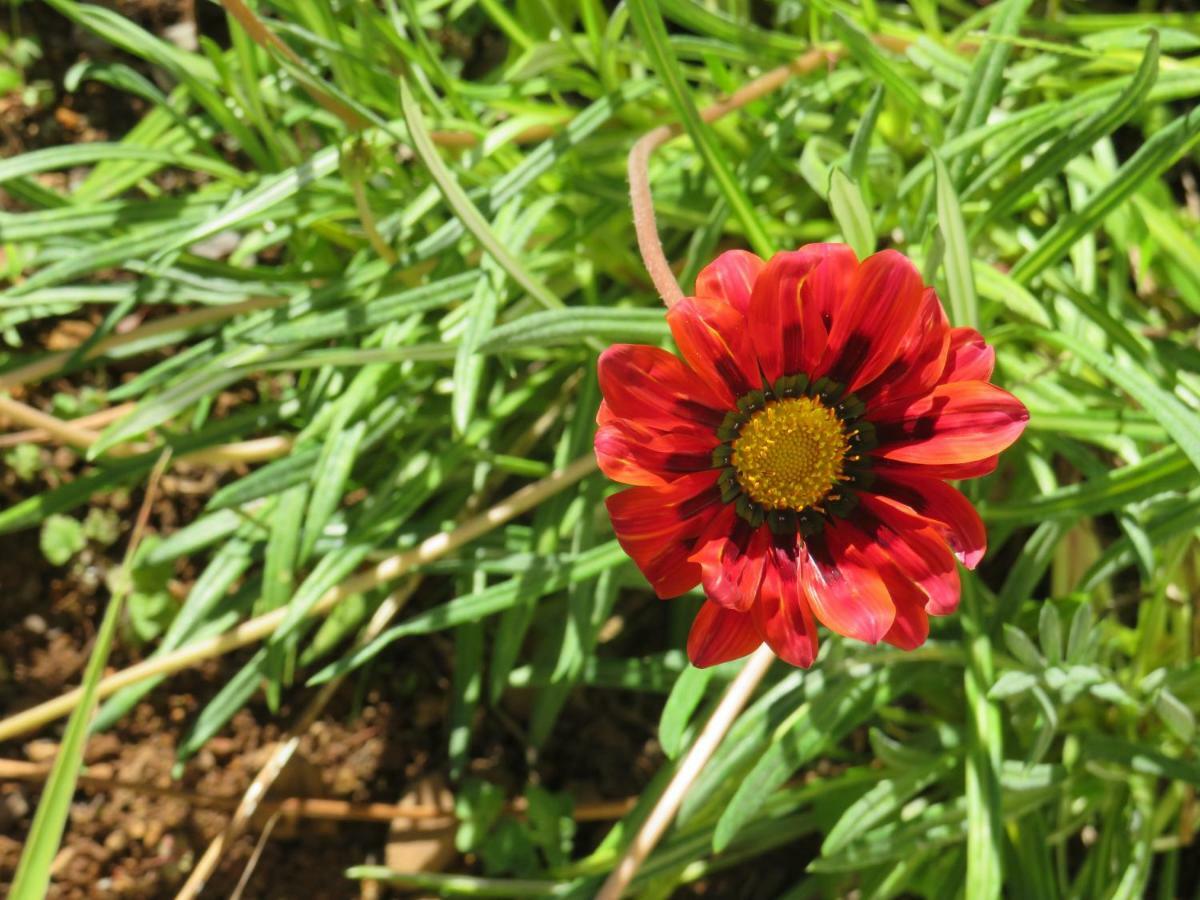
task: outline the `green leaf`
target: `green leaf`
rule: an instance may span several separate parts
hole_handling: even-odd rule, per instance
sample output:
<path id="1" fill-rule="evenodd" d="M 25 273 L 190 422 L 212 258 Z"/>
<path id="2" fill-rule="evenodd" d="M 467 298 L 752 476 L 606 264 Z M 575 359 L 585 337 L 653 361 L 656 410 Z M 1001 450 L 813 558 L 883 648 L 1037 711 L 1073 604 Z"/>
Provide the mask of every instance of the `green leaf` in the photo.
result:
<path id="1" fill-rule="evenodd" d="M 928 133 L 937 134 L 941 129 L 934 108 L 923 100 L 918 89 L 895 62 L 878 48 L 873 41 L 848 18 L 836 11 L 830 21 L 836 34 L 853 58 L 888 90 L 891 95 L 902 103 L 907 110 L 918 118 Z"/>
<path id="2" fill-rule="evenodd" d="M 462 853 L 472 852 L 480 847 L 503 811 L 505 803 L 504 793 L 498 786 L 478 778 L 469 778 L 455 794 L 455 814 L 460 823 L 455 835 L 455 846 Z"/>
<path id="3" fill-rule="evenodd" d="M 470 200 L 441 158 L 425 126 L 421 113 L 406 79 L 402 77 L 399 82 L 401 107 L 413 142 L 413 149 L 429 171 L 446 201 L 467 230 L 471 232 L 502 269 L 535 300 L 548 309 L 559 308 L 564 304 L 541 280 L 537 278 L 502 245 L 484 218 Z"/>
<path id="4" fill-rule="evenodd" d="M 40 549 L 47 561 L 56 566 L 62 566 L 87 545 L 83 527 L 78 520 L 62 515 L 55 514 L 48 517 L 43 523 L 39 539 Z"/>
<path id="5" fill-rule="evenodd" d="M 1022 664 L 1031 668 L 1040 669 L 1045 667 L 1046 661 L 1038 651 L 1033 642 L 1023 630 L 1009 623 L 1004 623 L 1003 628 L 1004 639 L 1008 649 Z"/>
<path id="6" fill-rule="evenodd" d="M 1196 718 L 1194 713 L 1177 697 L 1168 690 L 1164 688 L 1157 692 L 1154 699 L 1154 705 L 1156 713 L 1175 735 L 1187 744 L 1191 744 L 1196 732 Z"/>
<path id="7" fill-rule="evenodd" d="M 425 612 L 419 613 L 385 631 L 367 645 L 357 648 L 342 660 L 323 669 L 314 675 L 309 684 L 320 684 L 363 665 L 395 641 L 407 636 L 432 633 L 499 613 L 513 606 L 527 592 L 532 591 L 535 598 L 557 591 L 576 581 L 593 577 L 602 571 L 624 562 L 628 559 L 614 540 L 599 546 L 564 564 L 539 558 L 539 564 L 524 575 L 453 600 Z"/>
<path id="8" fill-rule="evenodd" d="M 123 606 L 124 594 L 113 592 L 106 605 L 83 676 L 79 696 L 58 746 L 58 751 L 46 782 L 11 883 L 9 896 L 15 900 L 41 900 L 48 892 L 52 869 L 69 815 L 79 773 L 83 763 L 90 722 L 98 700 L 98 685 L 102 679 Z M 122 565 L 124 576 L 121 582 L 131 584 L 131 553 L 127 553 Z"/>
<path id="9" fill-rule="evenodd" d="M 1090 734 L 1086 742 L 1080 745 L 1084 758 L 1118 764 L 1133 772 L 1185 782 L 1194 785 L 1200 785 L 1200 765 L 1194 761 L 1175 758 L 1167 755 L 1156 749 L 1138 743 L 1112 738 L 1098 734 Z"/>
<path id="10" fill-rule="evenodd" d="M 581 343 L 591 336 L 606 342 L 661 343 L 670 335 L 662 309 L 584 307 L 532 314 L 494 328 L 478 346 L 480 353 L 494 353 L 564 344 Z"/>
<path id="11" fill-rule="evenodd" d="M 1104 218 L 1144 185 L 1161 174 L 1200 140 L 1200 108 L 1196 108 L 1150 136 L 1124 164 L 1104 187 L 1094 193 L 1080 209 L 1059 216 L 1052 227 L 1043 234 L 1033 248 L 1019 260 L 1012 270 L 1012 277 L 1019 282 L 1026 283 L 1062 258 L 1076 242 L 1094 230 Z"/>
<path id="12" fill-rule="evenodd" d="M 901 693 L 904 685 L 904 677 L 894 670 L 890 672 L 874 672 L 839 685 L 813 703 L 802 706 L 777 730 L 775 739 L 737 788 L 732 799 L 721 815 L 713 835 L 713 848 L 717 853 L 727 847 L 740 829 L 753 818 L 767 801 L 772 791 L 784 783 L 794 771 L 830 744 L 840 739 L 876 709 Z"/>
<path id="13" fill-rule="evenodd" d="M 959 202 L 949 173 L 939 157 L 935 153 L 934 158 L 937 186 L 938 227 L 945 244 L 945 260 L 950 308 L 950 318 L 954 325 L 978 328 L 979 321 L 978 305 L 974 283 L 972 256 Z"/>
<path id="14" fill-rule="evenodd" d="M 1041 607 L 1039 614 L 1039 642 L 1048 664 L 1052 666 L 1057 665 L 1062 662 L 1063 656 L 1061 622 L 1056 608 L 1052 602 L 1045 602 Z"/>
<path id="15" fill-rule="evenodd" d="M 659 742 L 668 758 L 676 760 L 683 749 L 683 741 L 690 719 L 702 700 L 715 672 L 713 668 L 688 667 L 675 682 L 664 706 L 659 725 Z"/>
<path id="16" fill-rule="evenodd" d="M 676 113 L 733 213 L 742 224 L 752 248 L 763 258 L 771 257 L 775 248 L 751 201 L 735 177 L 730 162 L 697 109 L 689 87 L 670 46 L 667 33 L 656 0 L 631 0 L 628 7 L 633 24 L 657 73 L 665 86 Z"/>
<path id="17" fill-rule="evenodd" d="M 1111 379 L 1136 400 L 1160 423 L 1197 470 L 1200 470 L 1200 414 L 1186 406 L 1169 391 L 1161 387 L 1145 369 L 1131 362 L 1116 359 L 1102 352 L 1087 342 L 1061 332 L 1047 332 L 1044 336 L 1046 340 L 1078 356 L 1103 376 Z M 1200 116 L 1197 120 L 1200 129 Z"/>
<path id="18" fill-rule="evenodd" d="M 883 779 L 847 808 L 827 834 L 821 848 L 822 856 L 830 856 L 850 846 L 864 834 L 897 814 L 906 802 L 944 775 L 959 762 L 955 757 L 950 756 L 896 776 Z"/>
<path id="19" fill-rule="evenodd" d="M 529 824 L 532 837 L 535 843 L 542 851 L 548 865 L 553 868 L 558 868 L 566 864 L 570 856 L 574 841 L 575 823 L 573 816 L 573 802 L 569 794 L 552 792 L 532 784 L 526 791 Z"/>
<path id="20" fill-rule="evenodd" d="M 1037 677 L 1028 673 L 1013 671 L 1009 671 L 1001 674 L 989 690 L 988 696 L 993 699 L 1002 699 L 1027 693 L 1033 689 L 1038 683 Z"/>
<path id="21" fill-rule="evenodd" d="M 839 168 L 835 167 L 831 170 L 828 193 L 831 210 L 844 237 L 859 258 L 864 259 L 875 251 L 875 237 L 868 209 L 859 187 Z"/>
<path id="22" fill-rule="evenodd" d="M 1030 164 L 1021 166 L 1020 174 L 1001 190 L 993 193 L 987 207 L 973 226 L 971 233 L 976 234 L 1011 210 L 1025 193 L 1044 180 L 1060 172 L 1073 159 L 1089 150 L 1096 142 L 1114 131 L 1130 118 L 1142 106 L 1158 75 L 1159 41 L 1157 33 L 1152 34 L 1139 68 L 1116 101 L 1097 111 L 1046 147 Z"/>
<path id="23" fill-rule="evenodd" d="M 1078 605 L 1073 615 L 1068 635 L 1066 651 L 1066 659 L 1068 663 L 1078 663 L 1083 661 L 1082 656 L 1091 634 L 1093 617 L 1090 603 L 1086 600 Z"/>

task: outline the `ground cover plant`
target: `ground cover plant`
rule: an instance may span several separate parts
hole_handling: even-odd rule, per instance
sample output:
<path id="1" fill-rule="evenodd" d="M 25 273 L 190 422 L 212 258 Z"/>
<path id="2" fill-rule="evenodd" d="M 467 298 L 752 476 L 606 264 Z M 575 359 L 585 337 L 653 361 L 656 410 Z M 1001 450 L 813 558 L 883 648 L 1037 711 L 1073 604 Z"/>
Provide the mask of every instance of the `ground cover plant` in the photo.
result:
<path id="1" fill-rule="evenodd" d="M 0 882 L 14 897 L 83 896 L 93 885 L 69 883 L 59 848 L 118 787 L 87 765 L 89 748 L 128 729 L 197 669 L 211 684 L 163 720 L 177 777 L 191 786 L 253 718 L 271 727 L 212 829 L 148 848 L 143 896 L 291 896 L 284 871 L 305 861 L 260 850 L 283 841 L 327 841 L 317 805 L 262 805 L 263 792 L 338 800 L 330 777 L 286 790 L 275 783 L 311 746 L 313 727 L 348 728 L 393 703 L 384 738 L 413 756 L 379 801 L 390 808 L 341 843 L 314 895 L 410 889 L 439 896 L 594 896 L 622 883 L 627 896 L 1187 897 L 1200 889 L 1196 828 L 1200 486 L 1200 54 L 1200 21 L 1190 4 L 1045 2 L 794 2 L 405 0 L 202 4 L 174 30 L 137 9 L 47 0 L 36 32 L 0 42 L 12 104 L 66 98 L 57 122 L 74 134 L 0 159 L 2 269 L 0 589 L 14 598 L 0 621 L 0 785 L 38 784 L 27 806 L 5 806 Z M 994 381 L 1029 410 L 1023 433 L 989 474 L 961 486 L 986 523 L 988 553 L 961 577 L 962 603 L 911 650 L 822 634 L 817 656 L 692 668 L 684 648 L 704 592 L 661 602 L 615 537 L 604 500 L 618 489 L 597 468 L 598 358 L 612 343 L 674 347 L 662 300 L 727 249 L 770 255 L 819 241 L 845 243 L 860 260 L 886 248 L 904 254 L 940 295 L 951 325 L 977 329 L 996 350 Z M 89 584 L 72 676 L 49 693 L 37 686 L 36 662 L 55 646 L 29 623 Z M 68 103 L 92 96 L 120 109 L 101 134 L 74 127 Z M 49 80 L 31 62 L 56 33 L 71 35 L 72 65 Z M 433 852 L 384 857 L 383 846 L 426 822 Z M 633 224 L 629 174 L 653 191 Z M 113 879 L 130 851 L 113 842 L 100 875 Z M 30 570 L 41 589 L 14 590 Z M 636 834 L 659 837 L 629 855 Z"/>

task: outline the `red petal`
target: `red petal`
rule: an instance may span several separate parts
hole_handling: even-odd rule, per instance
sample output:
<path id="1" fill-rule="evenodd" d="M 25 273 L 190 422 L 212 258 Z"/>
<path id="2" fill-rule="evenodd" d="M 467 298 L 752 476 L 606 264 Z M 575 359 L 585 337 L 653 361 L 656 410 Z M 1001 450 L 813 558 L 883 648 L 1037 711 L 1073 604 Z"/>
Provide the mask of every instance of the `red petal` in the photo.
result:
<path id="1" fill-rule="evenodd" d="M 719 396 L 727 407 L 732 407 L 739 396 L 762 387 L 757 363 L 747 330 L 745 318 L 735 308 L 720 300 L 689 297 L 675 304 L 667 313 L 668 324 L 683 357 L 715 395 Z"/>
<path id="2" fill-rule="evenodd" d="M 706 601 L 694 619 L 687 641 L 688 656 L 693 665 L 702 668 L 715 665 L 745 656 L 757 649 L 762 642 L 749 614 L 730 610 L 711 601 Z"/>
<path id="3" fill-rule="evenodd" d="M 877 458 L 874 462 L 876 471 L 950 480 L 972 479 L 988 475 L 996 469 L 998 462 L 998 456 L 994 455 L 984 459 L 967 463 L 925 465 Z"/>
<path id="4" fill-rule="evenodd" d="M 621 420 L 611 409 L 605 400 L 601 400 L 599 407 L 597 411 L 596 422 L 598 426 L 603 426 L 612 422 Z"/>
<path id="5" fill-rule="evenodd" d="M 733 506 L 727 505 L 709 524 L 698 540 L 691 560 L 701 566 L 703 587 L 708 598 L 722 606 L 742 612 L 750 609 L 759 591 L 767 556 L 770 534 L 766 527 L 753 530 L 746 521 L 737 515 Z"/>
<path id="6" fill-rule="evenodd" d="M 715 433 L 699 428 L 684 429 L 665 433 L 650 430 L 630 421 L 618 420 L 600 426 L 593 441 L 600 470 L 612 480 L 631 485 L 662 485 L 677 478 L 683 473 L 702 471 L 713 468 L 712 452 L 718 442 Z"/>
<path id="7" fill-rule="evenodd" d="M 598 363 L 599 382 L 608 411 L 605 415 L 636 421 L 650 427 L 669 428 L 675 423 L 700 423 L 714 429 L 720 425 L 730 404 L 706 388 L 703 382 L 677 357 L 661 348 L 639 345 L 618 345 L 610 347 L 601 354 Z"/>
<path id="8" fill-rule="evenodd" d="M 906 257 L 893 250 L 885 250 L 868 257 L 859 267 L 848 298 L 833 313 L 833 321 L 825 354 L 818 371 L 848 385 L 848 390 L 855 391 L 879 377 L 893 362 L 908 331 L 920 311 L 924 287 L 920 274 Z"/>
<path id="9" fill-rule="evenodd" d="M 961 592 L 959 575 L 953 556 L 944 539 L 926 520 L 887 498 L 864 493 L 861 497 L 860 521 L 864 524 L 874 542 L 867 556 L 879 564 L 891 563 L 916 584 L 926 596 L 925 610 L 935 615 L 949 614 L 957 608 Z"/>
<path id="10" fill-rule="evenodd" d="M 779 253 L 772 257 L 754 285 L 747 317 L 753 342 L 762 371 L 771 383 L 783 375 L 812 372 L 823 352 L 827 338 L 826 318 L 846 295 L 858 263 L 852 250 L 843 244 L 809 244 L 796 251 Z"/>
<path id="11" fill-rule="evenodd" d="M 695 296 L 724 300 L 745 316 L 749 307 L 751 291 L 755 281 L 765 264 L 757 255 L 745 250 L 730 250 L 721 254 L 698 274 L 695 285 Z"/>
<path id="12" fill-rule="evenodd" d="M 951 330 L 941 302 L 932 288 L 925 288 L 918 316 L 906 334 L 895 359 L 875 382 L 862 390 L 860 396 L 870 404 L 887 402 L 892 399 L 926 393 L 937 383 L 946 365 L 947 354 L 951 344 Z"/>
<path id="13" fill-rule="evenodd" d="M 827 525 L 822 535 L 807 541 L 810 559 L 805 568 L 802 584 L 812 610 L 820 621 L 831 630 L 848 637 L 876 644 L 891 628 L 895 615 L 895 609 L 883 580 L 864 552 L 869 539 L 845 520 L 835 520 Z"/>
<path id="14" fill-rule="evenodd" d="M 789 545 L 782 547 L 771 544 L 770 557 L 758 598 L 752 609 L 755 625 L 775 654 L 781 659 L 794 666 L 807 668 L 812 665 L 818 650 L 818 638 L 816 624 L 807 600 L 802 582 L 801 559 L 795 539 Z"/>
<path id="15" fill-rule="evenodd" d="M 662 598 L 677 596 L 696 586 L 702 577 L 700 567 L 689 560 L 696 540 L 720 504 L 720 495 L 715 489 L 716 471 L 684 475 L 661 487 L 633 487 L 608 497 L 606 503 L 618 541 Z"/>
<path id="16" fill-rule="evenodd" d="M 993 348 L 988 346 L 980 333 L 970 328 L 956 328 L 951 331 L 950 347 L 943 372 L 939 380 L 943 383 L 961 381 L 989 381 L 994 370 L 995 352 Z"/>
<path id="17" fill-rule="evenodd" d="M 1028 412 L 1022 403 L 1006 391 L 984 382 L 969 381 L 942 384 L 923 397 L 902 399 L 873 407 L 868 415 L 875 422 L 879 446 L 874 452 L 881 458 L 928 464 L 951 464 L 982 460 L 1005 449 L 1020 436 L 1028 419 Z"/>
<path id="18" fill-rule="evenodd" d="M 928 615 L 924 607 L 926 599 L 922 591 L 893 566 L 881 566 L 880 571 L 896 608 L 896 617 L 892 626 L 882 640 L 903 650 L 912 650 L 922 645 L 928 637 L 929 628 Z"/>
<path id="19" fill-rule="evenodd" d="M 968 569 L 974 569 L 985 553 L 987 541 L 986 529 L 976 509 L 962 493 L 939 479 L 888 471 L 879 473 L 879 479 L 874 486 L 874 491 L 905 504 L 915 512 L 931 521 L 947 541 L 957 557 Z"/>

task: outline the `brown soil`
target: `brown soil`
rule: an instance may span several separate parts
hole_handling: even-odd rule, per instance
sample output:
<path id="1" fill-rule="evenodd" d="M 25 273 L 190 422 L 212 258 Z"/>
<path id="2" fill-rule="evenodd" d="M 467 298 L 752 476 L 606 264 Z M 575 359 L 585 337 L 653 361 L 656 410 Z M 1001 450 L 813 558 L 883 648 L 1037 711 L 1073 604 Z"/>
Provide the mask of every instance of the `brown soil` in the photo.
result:
<path id="1" fill-rule="evenodd" d="M 450 665 L 449 642 L 436 640 L 409 643 L 371 672 L 365 696 L 356 699 L 353 683 L 337 696 L 325 715 L 308 731 L 295 762 L 279 780 L 277 796 L 318 796 L 356 802 L 398 802 L 424 775 L 443 769 Z M 247 658 L 240 653 L 178 675 L 150 695 L 111 732 L 91 738 L 85 759 L 88 775 L 214 797 L 239 799 L 297 709 L 289 704 L 273 716 L 260 699 L 252 702 L 173 779 L 177 743 L 192 718 Z M 130 792 L 80 790 L 72 807 L 67 833 L 54 868 L 53 898 L 173 897 L 196 861 L 227 820 L 226 812 L 200 808 L 190 800 Z M 6 593 L 5 626 L 0 631 L 0 717 L 73 688 L 86 661 L 106 594 L 86 577 L 88 567 L 74 567 L 68 578 L 42 560 L 33 532 L 3 537 L 0 579 Z M 473 769 L 518 794 L 528 777 L 590 799 L 625 797 L 642 787 L 660 761 L 649 741 L 658 701 L 623 698 L 619 717 L 614 696 L 587 692 L 572 704 L 556 739 L 531 771 L 522 746 L 509 730 L 522 713 L 519 694 L 508 711 L 482 719 Z M 276 823 L 245 889 L 246 898 L 357 897 L 359 886 L 342 875 L 347 866 L 383 860 L 388 840 L 387 823 L 305 820 Z M 13 872 L 40 795 L 38 782 L 0 780 L 0 894 Z M 205 897 L 229 897 L 246 868 L 260 833 L 257 827 L 226 850 Z M 46 762 L 53 758 L 63 726 L 61 722 L 23 741 L 0 744 L 0 759 Z M 139 653 L 119 645 L 111 660 L 113 667 L 127 666 Z M 594 825 L 581 828 L 581 847 L 595 842 L 608 826 Z M 310 694 L 299 688 L 292 692 L 292 703 L 301 705 Z M 451 864 L 451 869 L 473 868 L 467 858 Z"/>

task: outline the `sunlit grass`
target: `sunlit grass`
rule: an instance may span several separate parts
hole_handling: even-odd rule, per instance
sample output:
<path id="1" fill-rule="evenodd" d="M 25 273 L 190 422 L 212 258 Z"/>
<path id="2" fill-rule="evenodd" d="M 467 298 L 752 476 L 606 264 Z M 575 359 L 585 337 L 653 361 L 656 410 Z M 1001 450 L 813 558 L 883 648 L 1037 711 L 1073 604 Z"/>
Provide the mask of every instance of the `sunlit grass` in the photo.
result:
<path id="1" fill-rule="evenodd" d="M 196 647 L 231 649 L 217 637 L 242 625 L 259 651 L 190 722 L 179 746 L 186 760 L 261 691 L 273 706 L 335 676 L 376 677 L 367 661 L 405 667 L 405 642 L 446 631 L 456 648 L 442 769 L 455 775 L 469 849 L 485 862 L 470 874 L 391 873 L 401 883 L 468 896 L 592 896 L 662 789 L 671 763 L 598 848 L 575 846 L 556 829 L 571 816 L 547 800 L 543 818 L 501 827 L 484 789 L 464 778 L 479 710 L 526 690 L 525 742 L 543 747 L 577 689 L 663 693 L 660 742 L 670 761 L 680 759 L 735 668 L 688 670 L 678 651 L 698 595 L 660 606 L 614 540 L 601 503 L 610 485 L 581 462 L 568 482 L 550 474 L 590 457 L 597 405 L 596 353 L 610 342 L 668 343 L 660 305 L 633 240 L 625 165 L 633 141 L 661 123 L 682 122 L 684 135 L 659 148 L 650 162 L 659 233 L 684 290 L 721 248 L 788 249 L 819 239 L 905 251 L 937 286 L 955 323 L 977 325 L 998 348 L 996 380 L 1030 407 L 1029 431 L 974 493 L 989 528 L 988 560 L 964 581 L 964 607 L 913 654 L 830 639 L 811 672 L 775 670 L 685 798 L 677 823 L 634 882 L 649 897 L 793 844 L 809 874 L 770 887 L 788 896 L 946 896 L 1097 897 L 1180 896 L 1194 881 L 1195 712 L 1200 704 L 1194 597 L 1200 585 L 1200 211 L 1196 192 L 1200 26 L 1188 15 L 1097 11 L 1087 3 L 779 4 L 701 4 L 690 0 L 560 3 L 263 3 L 255 11 L 229 2 L 231 45 L 187 53 L 100 5 L 48 0 L 63 17 L 128 55 L 75 73 L 143 98 L 147 112 L 127 135 L 0 160 L 0 183 L 21 211 L 0 213 L 8 279 L 0 297 L 0 384 L 9 389 L 86 375 L 108 404 L 134 407 L 83 437 L 88 461 L 73 479 L 0 510 L 0 533 L 40 527 L 53 513 L 78 516 L 114 490 L 144 487 L 164 447 L 224 473 L 202 513 L 134 556 L 132 578 L 188 559 L 199 573 L 180 608 L 149 637 L 147 678 L 116 691 L 100 709 L 98 727 L 110 727 Z M 390 625 L 359 639 L 402 570 L 362 582 L 362 572 L 448 533 L 543 477 L 532 508 L 417 562 L 424 586 Z M 712 124 L 698 110 L 816 45 L 829 61 Z M 87 310 L 103 322 L 82 349 L 52 356 L 27 336 Z M 27 856 L 45 877 L 58 837 L 48 826 Z M 38 175 L 84 167 L 68 191 L 45 187 Z M 605 625 L 640 603 L 632 634 Z M 43 795 L 65 815 L 69 780 Z M 75 702 L 21 722 L 47 728 Z M 189 189 L 162 190 L 166 171 L 186 176 Z M 243 400 L 230 410 L 215 401 L 236 388 Z"/>

